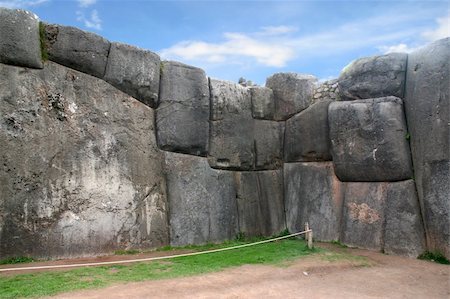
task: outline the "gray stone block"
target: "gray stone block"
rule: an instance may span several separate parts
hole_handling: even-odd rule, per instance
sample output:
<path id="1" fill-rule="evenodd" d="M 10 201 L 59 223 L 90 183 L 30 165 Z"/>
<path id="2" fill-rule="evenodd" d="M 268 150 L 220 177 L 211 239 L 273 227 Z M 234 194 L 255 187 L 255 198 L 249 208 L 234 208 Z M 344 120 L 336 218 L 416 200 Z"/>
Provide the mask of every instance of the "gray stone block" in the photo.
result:
<path id="1" fill-rule="evenodd" d="M 331 102 L 330 100 L 323 100 L 312 105 L 298 114 L 297 114 L 286 121 L 286 129 L 284 147 L 284 156 L 285 162 L 310 161 L 324 161 L 331 160 L 331 148 L 329 136 L 328 113 L 328 107 Z"/>
<path id="2" fill-rule="evenodd" d="M 278 234 L 285 229 L 284 199 L 283 194 L 283 174 L 280 169 L 275 171 L 235 172 L 235 178 L 237 187 L 237 203 L 239 219 L 239 231 L 245 234 L 245 236 L 270 236 Z"/>
<path id="3" fill-rule="evenodd" d="M 206 158 L 168 152 L 165 151 L 168 194 L 170 206 L 170 231 L 171 245 L 176 246 L 191 244 L 202 244 L 210 242 L 216 242 L 233 239 L 238 234 L 238 221 L 235 184 L 232 172 L 210 169 Z"/>
<path id="4" fill-rule="evenodd" d="M 406 78 L 405 101 L 405 109 L 409 132 L 411 136 L 411 148 L 414 165 L 415 180 L 423 212 L 429 250 L 434 251 L 438 250 L 446 254 L 447 258 L 450 258 L 450 241 L 448 236 L 450 207 L 449 203 L 448 178 L 445 184 L 445 170 L 448 174 L 448 165 L 450 158 L 450 125 L 450 74 L 450 38 L 445 38 L 409 54 L 408 59 L 408 68 Z M 443 184 L 442 186 L 436 185 L 440 180 Z M 430 171 L 434 168 L 439 172 Z"/>
<path id="5" fill-rule="evenodd" d="M 158 99 L 160 80 L 160 59 L 158 55 L 152 52 L 128 45 L 119 43 L 111 43 L 111 45 L 105 71 L 104 80 L 108 82 L 120 90 L 126 93 L 150 107 L 156 108 L 158 104 Z"/>
<path id="6" fill-rule="evenodd" d="M 283 150 L 284 128 L 285 126 L 284 122 L 269 121 L 263 120 L 254 120 L 254 141 L 255 169 L 259 170 L 270 169 L 277 169 L 282 167 L 283 161 Z"/>
<path id="7" fill-rule="evenodd" d="M 332 162 L 312 162 L 308 163 L 284 163 L 285 204 L 287 228 L 292 232 L 303 231 L 305 222 L 308 222 L 313 231 L 315 239 L 325 241 L 339 240 L 343 201 L 343 194 L 344 190 L 343 185 L 334 174 Z"/>
<path id="8" fill-rule="evenodd" d="M 307 108 L 311 104 L 315 83 L 316 85 L 317 80 L 314 76 L 294 73 L 277 73 L 266 79 L 266 87 L 272 89 L 273 91 L 275 102 L 275 109 L 274 120 L 285 120 L 297 113 Z"/>
<path id="9" fill-rule="evenodd" d="M 237 115 L 248 118 L 252 118 L 251 101 L 251 96 L 250 89 L 234 83 L 210 78 L 209 82 L 211 95 L 211 120 L 214 121 L 225 119 L 232 115 Z"/>
<path id="10" fill-rule="evenodd" d="M 250 87 L 251 94 L 252 112 L 253 118 L 257 119 L 272 120 L 274 119 L 275 109 L 275 102 L 273 92 L 270 88 L 262 87 Z"/>
<path id="11" fill-rule="evenodd" d="M 208 81 L 203 70 L 176 62 L 163 62 L 161 77 L 160 98 L 160 104 L 156 111 L 156 116 L 157 138 L 159 147 L 165 150 L 201 156 L 206 156 L 208 148 L 209 134 L 209 119 L 210 113 L 209 90 Z"/>
<path id="12" fill-rule="evenodd" d="M 426 250 L 425 241 L 425 235 L 418 198 L 414 181 L 410 180 L 406 181 L 398 182 L 388 184 L 385 211 L 385 225 L 384 248 L 384 253 L 411 257 L 416 258 Z"/>
<path id="13" fill-rule="evenodd" d="M 342 100 L 353 100 L 392 96 L 403 98 L 407 57 L 406 53 L 393 53 L 384 55 L 362 58 L 354 61 L 345 67 L 338 79 L 340 96 Z"/>
<path id="14" fill-rule="evenodd" d="M 50 60 L 79 71 L 99 78 L 103 78 L 108 58 L 108 53 L 110 49 L 110 42 L 102 37 L 96 34 L 84 31 L 74 27 L 45 24 L 46 46 Z"/>
<path id="15" fill-rule="evenodd" d="M 24 10 L 0 8 L 0 62 L 7 64 L 32 68 L 42 68 L 43 66 L 41 58 L 41 49 L 39 31 L 39 21 L 37 16 L 30 12 Z"/>
<path id="16" fill-rule="evenodd" d="M 103 81 L 48 61 L 43 70 L 32 70 L 0 64 L 0 165 L 0 258 L 11 256 L 31 256 L 41 258 L 71 257 L 104 254 L 117 249 L 146 248 L 163 246 L 169 244 L 165 183 L 163 172 L 163 157 L 157 147 L 154 134 L 153 111 Z"/>
<path id="17" fill-rule="evenodd" d="M 394 97 L 386 97 L 374 99 L 340 102 L 332 102 L 329 106 L 329 111 L 328 115 L 332 148 L 332 154 L 337 176 L 343 181 L 397 181 L 412 178 L 412 170 L 409 146 L 407 138 L 407 131 L 404 117 L 402 100 Z"/>

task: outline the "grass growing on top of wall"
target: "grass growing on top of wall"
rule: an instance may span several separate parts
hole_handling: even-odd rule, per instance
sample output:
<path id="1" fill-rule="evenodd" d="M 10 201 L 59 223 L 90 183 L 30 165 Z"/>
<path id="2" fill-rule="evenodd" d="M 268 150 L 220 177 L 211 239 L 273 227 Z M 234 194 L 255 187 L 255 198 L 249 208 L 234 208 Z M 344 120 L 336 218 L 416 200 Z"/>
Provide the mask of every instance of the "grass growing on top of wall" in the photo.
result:
<path id="1" fill-rule="evenodd" d="M 13 276 L 0 276 L 0 298 L 35 297 L 46 296 L 69 291 L 100 287 L 104 287 L 113 283 L 162 279 L 194 275 L 222 270 L 226 268 L 248 264 L 279 264 L 300 257 L 324 251 L 320 249 L 309 250 L 304 241 L 295 239 L 268 243 L 246 248 L 197 256 L 176 258 L 163 261 L 122 265 L 79 268 L 67 271 L 43 272 L 31 274 L 21 274 Z M 201 250 L 224 247 L 224 244 L 213 245 L 209 244 L 204 246 L 195 246 L 197 250 Z M 231 246 L 245 243 L 240 241 L 226 242 L 227 246 Z"/>

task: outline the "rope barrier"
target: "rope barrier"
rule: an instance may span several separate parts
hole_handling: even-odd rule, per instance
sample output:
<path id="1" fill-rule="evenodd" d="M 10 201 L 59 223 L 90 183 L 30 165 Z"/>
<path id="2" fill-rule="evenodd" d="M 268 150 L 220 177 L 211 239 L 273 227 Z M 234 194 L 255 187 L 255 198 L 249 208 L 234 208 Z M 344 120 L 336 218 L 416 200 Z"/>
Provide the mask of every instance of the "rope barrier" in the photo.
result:
<path id="1" fill-rule="evenodd" d="M 284 236 L 256 242 L 230 247 L 216 249 L 204 251 L 181 254 L 166 256 L 146 258 L 125 260 L 103 262 L 83 263 L 78 264 L 56 265 L 26 267 L 6 268 L 0 269 L 0 272 L 12 271 L 31 270 L 53 269 L 58 268 L 71 268 L 80 267 L 95 266 L 108 265 L 123 264 L 139 262 L 161 260 L 168 259 L 191 256 L 213 253 L 225 251 L 247 247 L 275 241 L 292 237 L 312 232 L 313 230 L 310 229 L 303 231 Z"/>

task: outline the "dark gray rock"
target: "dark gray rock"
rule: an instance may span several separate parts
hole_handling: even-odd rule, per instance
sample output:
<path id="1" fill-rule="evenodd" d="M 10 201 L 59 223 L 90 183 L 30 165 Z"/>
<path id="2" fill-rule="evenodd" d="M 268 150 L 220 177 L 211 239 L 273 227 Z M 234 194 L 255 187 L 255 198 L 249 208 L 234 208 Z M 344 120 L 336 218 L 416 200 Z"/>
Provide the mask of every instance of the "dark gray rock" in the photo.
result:
<path id="1" fill-rule="evenodd" d="M 33 68 L 43 68 L 41 57 L 40 39 L 39 32 L 39 21 L 37 16 L 30 12 L 23 10 L 15 9 L 13 10 L 0 7 L 0 62 L 2 63 Z"/>
<path id="2" fill-rule="evenodd" d="M 285 229 L 284 199 L 283 194 L 283 174 L 281 170 L 275 171 L 239 172 L 234 173 L 237 187 L 237 200 L 239 220 L 239 231 L 246 236 L 270 236 L 278 234 Z"/>
<path id="3" fill-rule="evenodd" d="M 331 149 L 329 136 L 328 115 L 328 107 L 331 102 L 330 100 L 324 100 L 316 103 L 286 121 L 286 127 L 284 147 L 284 156 L 285 162 L 310 161 L 324 161 L 331 160 Z"/>
<path id="4" fill-rule="evenodd" d="M 341 241 L 344 244 L 355 247 L 382 251 L 384 246 L 384 233 L 385 211 L 388 183 L 345 183 L 345 189 L 343 215 Z"/>
<path id="5" fill-rule="evenodd" d="M 209 146 L 208 161 L 213 168 L 236 170 L 253 170 L 255 157 L 254 150 L 254 122 L 251 111 L 251 99 L 249 89 L 230 82 L 210 79 L 211 105 L 211 114 Z"/>
<path id="6" fill-rule="evenodd" d="M 103 78 L 107 62 L 108 54 L 110 47 L 110 42 L 99 35 L 81 30 L 73 27 L 45 24 L 46 47 L 48 54 L 50 60 L 79 71 L 99 78 Z"/>
<path id="7" fill-rule="evenodd" d="M 332 147 L 332 154 L 337 176 L 343 181 L 395 181 L 408 179 L 412 177 L 412 170 L 409 146 L 407 138 L 407 131 L 404 117 L 402 100 L 394 97 L 387 97 L 374 99 L 340 102 L 331 102 L 328 114 Z"/>
<path id="8" fill-rule="evenodd" d="M 153 111 L 103 81 L 48 61 L 43 70 L 34 70 L 0 64 L 0 186 L 0 258 L 29 255 L 41 258 L 71 257 L 107 253 L 116 249 L 143 248 L 163 246 L 169 244 L 165 184 L 163 173 L 163 158 L 156 145 L 153 123 Z"/>
<path id="9" fill-rule="evenodd" d="M 339 240 L 344 190 L 343 185 L 334 174 L 332 162 L 313 162 L 309 163 L 284 163 L 285 204 L 287 228 L 292 232 L 303 231 L 305 222 L 308 222 L 313 231 L 315 239 L 323 241 Z"/>
<path id="10" fill-rule="evenodd" d="M 201 156 L 206 156 L 208 148 L 209 134 L 209 119 L 210 113 L 209 90 L 208 81 L 204 71 L 200 69 L 175 62 L 163 62 L 161 78 L 160 97 L 160 104 L 156 112 L 156 118 L 157 138 L 159 147 L 165 150 Z"/>
<path id="11" fill-rule="evenodd" d="M 362 58 L 354 61 L 344 68 L 338 80 L 340 96 L 342 100 L 349 100 L 364 99 L 391 96 L 403 98 L 407 57 L 406 53 L 392 53 L 386 55 Z"/>
<path id="12" fill-rule="evenodd" d="M 284 122 L 269 121 L 263 120 L 254 120 L 254 129 L 255 169 L 265 170 L 266 169 L 277 169 L 282 167 L 283 161 L 283 149 L 284 129 L 285 125 Z"/>
<path id="13" fill-rule="evenodd" d="M 418 198 L 414 181 L 410 180 L 406 181 L 398 182 L 388 184 L 385 211 L 385 226 L 384 249 L 385 253 L 411 257 L 416 258 L 426 250 L 425 241 L 425 235 Z"/>
<path id="14" fill-rule="evenodd" d="M 434 251 L 438 250 L 446 253 L 447 258 L 450 258 L 449 221 L 450 208 L 449 201 L 449 190 L 448 177 L 446 184 L 444 172 L 448 172 L 448 167 L 450 152 L 449 142 L 450 134 L 450 74 L 450 37 L 435 42 L 410 54 L 408 60 L 408 68 L 406 77 L 405 104 L 405 109 L 409 132 L 411 136 L 411 149 L 414 163 L 415 179 L 422 208 L 428 243 L 429 250 Z M 442 186 L 436 185 L 439 181 L 443 182 Z M 439 173 L 431 171 L 434 167 Z"/>
<path id="15" fill-rule="evenodd" d="M 158 55 L 152 52 L 127 45 L 119 43 L 111 43 L 111 45 L 105 71 L 104 80 L 108 82 L 120 90 L 126 93 L 150 107 L 156 108 L 158 104 L 158 99 L 160 80 L 160 59 Z"/>
<path id="16" fill-rule="evenodd" d="M 297 113 L 307 108 L 311 103 L 315 84 L 317 80 L 314 76 L 301 74 L 289 73 L 277 73 L 266 79 L 266 87 L 272 89 L 273 91 L 275 102 L 275 109 L 274 120 L 285 120 Z"/>
<path id="17" fill-rule="evenodd" d="M 176 246 L 191 244 L 200 244 L 210 242 L 217 242 L 232 239 L 238 234 L 238 221 L 235 184 L 232 172 L 210 169 L 206 158 L 198 157 L 176 153 L 166 152 L 166 166 L 168 194 L 170 206 L 170 231 L 171 245 Z"/>
<path id="18" fill-rule="evenodd" d="M 250 89 L 251 93 L 252 111 L 253 118 L 257 119 L 272 120 L 274 119 L 275 107 L 275 102 L 273 92 L 270 88 L 262 87 L 251 87 Z"/>

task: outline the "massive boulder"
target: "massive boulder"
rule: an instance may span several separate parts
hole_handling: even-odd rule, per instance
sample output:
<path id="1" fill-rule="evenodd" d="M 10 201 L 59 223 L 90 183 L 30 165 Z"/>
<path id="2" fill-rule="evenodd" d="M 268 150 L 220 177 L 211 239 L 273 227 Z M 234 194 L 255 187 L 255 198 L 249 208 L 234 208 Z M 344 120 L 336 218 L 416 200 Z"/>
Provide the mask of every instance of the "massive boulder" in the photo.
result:
<path id="1" fill-rule="evenodd" d="M 338 80 L 340 96 L 342 100 L 353 100 L 392 96 L 403 98 L 407 60 L 407 54 L 403 53 L 391 53 L 386 55 L 362 58 L 354 61 L 343 70 Z"/>
<path id="2" fill-rule="evenodd" d="M 285 120 L 297 113 L 307 108 L 311 104 L 314 88 L 317 80 L 314 76 L 294 73 L 277 73 L 266 79 L 266 87 L 272 89 L 274 94 L 275 106 L 274 120 Z"/>
<path id="3" fill-rule="evenodd" d="M 254 86 L 250 88 L 251 94 L 252 112 L 253 118 L 258 119 L 270 120 L 274 120 L 275 108 L 275 102 L 274 95 L 272 89 L 265 87 Z"/>
<path id="4" fill-rule="evenodd" d="M 161 76 L 160 99 L 160 104 L 156 112 L 156 124 L 158 145 L 165 150 L 201 156 L 206 156 L 208 148 L 209 134 L 209 124 L 210 108 L 208 80 L 203 70 L 176 62 L 163 62 Z"/>
<path id="5" fill-rule="evenodd" d="M 232 172 L 212 169 L 205 158 L 182 154 L 165 152 L 165 162 L 166 168 L 170 218 L 170 243 L 174 246 L 180 246 L 190 244 L 202 244 L 210 242 L 218 242 L 235 238 L 239 229 L 234 178 Z"/>
<path id="6" fill-rule="evenodd" d="M 411 147 L 417 188 L 422 207 L 424 221 L 427 237 L 428 250 L 442 252 L 450 259 L 450 206 L 449 202 L 450 186 L 449 164 L 450 158 L 450 148 L 449 144 L 450 132 L 450 64 L 450 38 L 445 38 L 409 54 L 405 96 L 405 109 L 409 132 L 411 136 Z"/>
<path id="7" fill-rule="evenodd" d="M 39 29 L 39 21 L 36 15 L 27 11 L 16 9 L 13 10 L 0 7 L 0 63 L 22 66 L 33 68 L 42 68 L 40 36 Z"/>
<path id="8" fill-rule="evenodd" d="M 163 158 L 157 148 L 154 133 L 152 110 L 101 80 L 48 61 L 43 70 L 34 70 L 0 64 L 0 176 L 0 257 L 27 255 L 44 258 L 69 257 L 101 254 L 117 249 L 158 247 L 168 244 L 168 231 L 165 183 L 163 175 Z"/>
<path id="9" fill-rule="evenodd" d="M 285 163 L 284 167 L 285 203 L 287 228 L 292 232 L 303 231 L 305 222 L 308 222 L 313 231 L 315 239 L 325 241 L 339 240 L 344 190 L 343 185 L 334 174 L 332 162 L 313 162 L 309 163 Z"/>
<path id="10" fill-rule="evenodd" d="M 152 52 L 134 47 L 129 45 L 118 43 L 111 43 L 104 78 L 104 80 L 108 82 L 120 90 L 126 93 L 150 107 L 156 108 L 158 104 L 158 98 L 160 81 L 160 59 L 158 55 Z"/>
<path id="11" fill-rule="evenodd" d="M 332 102 L 329 106 L 329 111 L 328 115 L 332 148 L 332 154 L 337 176 L 343 181 L 397 181 L 411 178 L 413 174 L 408 140 L 408 136 L 403 109 L 402 99 L 391 97 L 372 99 L 340 102 Z"/>
<path id="12" fill-rule="evenodd" d="M 239 231 L 246 236 L 269 236 L 277 234 L 284 230 L 286 226 L 285 223 L 284 198 L 283 193 L 283 174 L 281 170 L 273 171 L 236 172 L 235 177 L 237 194 L 236 196 L 239 219 Z"/>
<path id="13" fill-rule="evenodd" d="M 275 169 L 282 168 L 283 160 L 283 151 L 284 129 L 285 125 L 284 122 L 269 121 L 263 120 L 254 120 L 254 150 L 255 162 L 254 167 L 256 170 Z"/>

